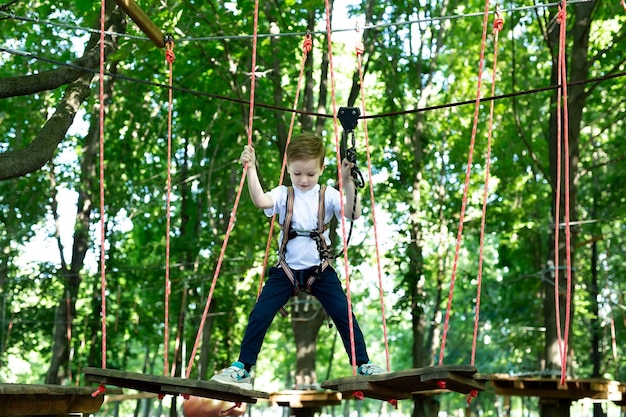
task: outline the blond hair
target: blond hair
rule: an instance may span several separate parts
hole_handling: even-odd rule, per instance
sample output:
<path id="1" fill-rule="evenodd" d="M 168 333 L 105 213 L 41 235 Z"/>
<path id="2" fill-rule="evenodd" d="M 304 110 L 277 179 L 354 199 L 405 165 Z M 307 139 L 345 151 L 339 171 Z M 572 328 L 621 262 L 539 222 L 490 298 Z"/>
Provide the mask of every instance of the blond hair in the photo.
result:
<path id="1" fill-rule="evenodd" d="M 317 159 L 322 167 L 324 166 L 325 156 L 326 151 L 322 139 L 313 133 L 309 132 L 303 132 L 293 138 L 292 138 L 287 148 L 287 163 L 298 160 L 304 160 Z"/>

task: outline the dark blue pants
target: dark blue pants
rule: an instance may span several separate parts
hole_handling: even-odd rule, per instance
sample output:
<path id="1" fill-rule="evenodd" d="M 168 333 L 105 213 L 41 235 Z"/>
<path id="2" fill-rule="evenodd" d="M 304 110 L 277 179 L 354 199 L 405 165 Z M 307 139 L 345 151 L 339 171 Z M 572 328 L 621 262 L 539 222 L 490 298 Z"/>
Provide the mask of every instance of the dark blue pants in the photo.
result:
<path id="1" fill-rule="evenodd" d="M 281 267 L 272 267 L 269 271 L 269 276 L 253 309 L 250 314 L 241 347 L 239 361 L 253 366 L 256 362 L 266 333 L 276 314 L 294 294 L 294 286 Z M 336 272 L 332 267 L 328 266 L 324 271 L 318 274 L 319 278 L 311 286 L 310 293 L 319 300 L 322 306 L 334 323 L 342 339 L 344 347 L 352 364 L 347 298 Z M 355 345 L 356 361 L 358 365 L 369 362 L 363 334 L 353 314 L 353 325 Z M 302 271 L 293 271 L 297 281 L 305 283 L 309 276 L 314 273 L 315 268 Z"/>

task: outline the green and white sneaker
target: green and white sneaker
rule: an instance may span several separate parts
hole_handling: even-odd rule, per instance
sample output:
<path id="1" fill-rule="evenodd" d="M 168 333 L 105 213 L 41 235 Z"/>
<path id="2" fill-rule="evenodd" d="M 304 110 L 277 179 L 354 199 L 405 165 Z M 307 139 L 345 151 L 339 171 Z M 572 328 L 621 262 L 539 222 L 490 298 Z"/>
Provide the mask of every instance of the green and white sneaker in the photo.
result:
<path id="1" fill-rule="evenodd" d="M 235 362 L 229 367 L 223 370 L 219 373 L 213 376 L 209 381 L 225 384 L 231 385 L 239 387 L 243 389 L 250 390 L 252 389 L 251 378 L 249 372 L 244 369 L 244 364 L 239 361 Z"/>
<path id="2" fill-rule="evenodd" d="M 387 373 L 385 370 L 377 365 L 368 362 L 367 364 L 363 364 L 358 367 L 357 373 L 360 375 L 366 375 L 366 376 L 382 374 Z"/>

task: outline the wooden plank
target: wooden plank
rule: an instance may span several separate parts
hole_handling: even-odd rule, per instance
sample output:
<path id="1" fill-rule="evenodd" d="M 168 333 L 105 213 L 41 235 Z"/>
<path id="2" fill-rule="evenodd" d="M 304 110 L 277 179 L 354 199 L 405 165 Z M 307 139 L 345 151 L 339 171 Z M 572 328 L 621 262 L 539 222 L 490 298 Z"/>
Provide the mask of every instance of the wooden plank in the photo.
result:
<path id="1" fill-rule="evenodd" d="M 139 391 L 150 392 L 166 395 L 190 395 L 234 402 L 256 403 L 258 398 L 269 398 L 269 393 L 253 390 L 246 390 L 236 386 L 200 380 L 186 379 L 164 376 L 149 375 L 110 369 L 92 368 L 83 368 L 83 373 L 88 381 L 109 385 L 134 389 Z"/>
<path id="2" fill-rule="evenodd" d="M 165 41 L 163 33 L 161 31 L 137 4 L 134 0 L 116 0 L 116 2 L 140 28 L 153 42 L 157 47 L 161 48 L 165 46 Z"/>
<path id="3" fill-rule="evenodd" d="M 619 405 L 623 400 L 626 393 L 626 385 L 616 381 L 597 379 L 575 379 L 566 380 L 564 385 L 560 383 L 560 379 L 550 378 L 527 377 L 523 376 L 519 377 L 514 377 L 506 375 L 492 375 L 490 379 L 495 388 L 496 395 L 521 396 L 548 398 L 568 399 L 575 401 L 585 398 L 612 401 Z"/>
<path id="4" fill-rule="evenodd" d="M 337 392 L 312 390 L 287 390 L 270 394 L 270 402 L 280 406 L 289 407 L 293 409 L 298 408 L 317 408 L 325 406 L 340 405 L 342 400 L 341 394 Z"/>
<path id="5" fill-rule="evenodd" d="M 20 416 L 61 415 L 92 413 L 98 412 L 104 400 L 104 396 L 92 397 L 93 387 L 80 387 L 43 384 L 12 384 L 0 383 L 0 416 Z M 120 389 L 116 389 L 115 393 L 121 393 Z"/>
<path id="6" fill-rule="evenodd" d="M 394 400 L 407 399 L 418 393 L 436 394 L 444 391 L 440 386 L 441 382 L 445 382 L 445 391 L 451 391 L 466 393 L 476 390 L 481 391 L 485 389 L 485 376 L 477 374 L 476 366 L 446 365 L 411 369 L 388 373 L 368 376 L 360 375 L 326 381 L 320 385 L 325 388 L 339 391 L 343 393 L 353 393 L 357 391 L 363 392 L 364 396 L 384 400 Z M 478 375 L 480 380 L 473 377 Z"/>

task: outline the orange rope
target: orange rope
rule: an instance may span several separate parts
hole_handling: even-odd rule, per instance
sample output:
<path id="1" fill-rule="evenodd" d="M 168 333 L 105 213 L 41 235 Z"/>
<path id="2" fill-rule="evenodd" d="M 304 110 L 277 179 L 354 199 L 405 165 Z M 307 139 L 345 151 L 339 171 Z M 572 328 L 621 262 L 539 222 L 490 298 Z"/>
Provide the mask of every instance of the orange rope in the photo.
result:
<path id="1" fill-rule="evenodd" d="M 561 384 L 565 383 L 567 367 L 567 362 L 571 297 L 571 244 L 569 202 L 569 156 L 568 125 L 567 76 L 565 52 L 566 46 L 566 0 L 560 5 L 557 17 L 560 26 L 559 49 L 557 67 L 557 84 L 561 86 L 562 94 L 557 96 L 557 174 L 555 213 L 555 237 L 554 241 L 555 271 L 554 277 L 557 334 L 561 359 Z M 561 175 L 562 154 L 561 139 L 562 137 L 565 156 L 564 168 L 565 200 L 565 211 L 564 220 L 565 224 L 567 289 L 566 294 L 566 315 L 564 325 L 565 329 L 563 339 L 560 321 L 559 278 L 559 246 Z M 563 118 L 561 122 L 561 113 Z"/>
<path id="2" fill-rule="evenodd" d="M 303 52 L 301 60 L 300 71 L 297 84 L 296 94 L 294 100 L 293 109 L 296 110 L 299 99 L 302 81 L 304 77 L 304 73 L 305 65 L 308 55 L 312 49 L 312 39 L 311 34 L 307 33 L 303 42 L 302 48 Z M 276 215 L 273 215 L 270 221 L 269 231 L 264 258 L 257 295 L 257 300 L 260 295 L 262 288 L 264 279 L 264 275 L 267 267 L 274 228 Z M 285 148 L 289 145 L 292 135 L 296 112 L 292 112 L 287 138 Z M 281 172 L 279 180 L 279 184 L 283 183 L 284 176 L 286 169 L 287 159 L 285 150 L 283 157 Z"/>
<path id="3" fill-rule="evenodd" d="M 102 369 L 106 368 L 106 343 L 107 339 L 106 332 L 106 291 L 105 230 L 104 185 L 104 88 L 105 34 L 106 0 L 102 0 L 101 4 L 100 49 L 99 95 L 99 141 L 100 145 L 99 160 L 100 165 L 99 169 L 100 179 L 99 183 L 100 203 L 100 245 L 101 293 L 101 313 L 102 335 Z"/>
<path id="4" fill-rule="evenodd" d="M 483 194 L 482 211 L 480 232 L 479 259 L 477 277 L 477 293 L 471 356 L 470 364 L 474 366 L 475 360 L 480 311 L 480 300 L 482 283 L 483 263 L 485 232 L 485 222 L 488 197 L 491 160 L 491 151 L 493 122 L 493 118 L 495 102 L 491 101 L 490 106 L 487 147 L 487 152 L 485 158 L 485 176 Z M 494 45 L 492 75 L 491 96 L 495 96 L 495 89 L 497 73 L 498 39 L 504 23 L 499 11 L 496 9 L 492 33 L 494 36 Z M 467 401 L 469 401 L 473 398 L 471 394 Z"/>
<path id="5" fill-rule="evenodd" d="M 366 147 L 369 187 L 371 206 L 375 245 L 376 260 L 379 288 L 379 295 L 381 306 L 381 311 L 386 360 L 386 367 L 389 372 L 391 369 L 385 306 L 385 302 L 383 285 L 380 250 L 376 217 L 375 199 L 374 192 L 372 166 L 368 131 L 366 113 L 365 97 L 364 78 L 364 74 L 362 62 L 364 50 L 363 42 L 359 41 L 355 47 L 359 76 L 361 100 L 362 102 L 363 128 Z"/>
<path id="6" fill-rule="evenodd" d="M 471 136 L 464 189 L 458 229 L 456 246 L 447 305 L 442 335 L 439 359 L 439 365 L 443 365 L 443 360 L 451 310 L 452 299 L 455 283 L 461 244 L 463 227 L 468 194 L 474 147 L 476 135 L 480 104 L 484 54 L 486 41 L 487 27 L 489 12 L 489 0 L 486 0 L 483 25 L 483 29 L 478 73 L 477 92 L 475 102 L 475 107 L 474 118 Z"/>
<path id="7" fill-rule="evenodd" d="M 168 101 L 167 150 L 167 170 L 166 199 L 166 230 L 165 234 L 166 242 L 165 267 L 165 287 L 164 348 L 164 375 L 167 376 L 169 371 L 169 309 L 171 289 L 170 270 L 170 238 L 171 216 L 171 165 L 172 143 L 172 120 L 173 98 L 173 92 L 172 88 L 173 82 L 173 63 L 175 59 L 174 48 L 174 43 L 169 39 L 165 44 L 165 56 L 166 60 L 169 65 L 169 80 Z"/>
<path id="8" fill-rule="evenodd" d="M 335 76 L 333 64 L 332 43 L 331 17 L 329 0 L 325 0 L 325 4 L 327 39 L 329 63 L 329 69 L 331 80 L 331 97 L 333 112 L 333 121 L 336 152 L 338 164 L 337 168 L 338 172 L 338 181 L 340 194 L 343 195 L 343 180 L 341 154 L 341 149 L 337 113 L 337 107 L 335 85 Z M 348 305 L 348 320 L 350 339 L 350 345 L 353 371 L 355 376 L 357 371 L 356 362 L 356 350 L 354 336 L 354 328 L 350 288 L 349 263 L 348 259 L 347 246 L 348 245 L 346 233 L 347 229 L 345 215 L 345 207 L 343 197 L 340 200 L 340 208 L 342 232 L 342 237 L 344 261 L 344 271 L 346 283 L 346 293 Z"/>
<path id="9" fill-rule="evenodd" d="M 221 268 L 229 238 L 234 226 L 237 211 L 245 181 L 248 168 L 248 164 L 246 164 L 243 170 L 235 200 L 220 253 L 203 313 L 186 371 L 186 378 L 190 377 L 192 367 L 202 334 L 203 329 L 207 318 L 208 312 Z M 258 19 L 259 1 L 255 0 L 253 37 L 252 48 L 252 57 L 251 80 L 250 94 L 249 117 L 247 129 L 248 137 L 248 145 L 252 145 L 254 103 L 255 83 L 256 61 L 258 30 Z"/>

